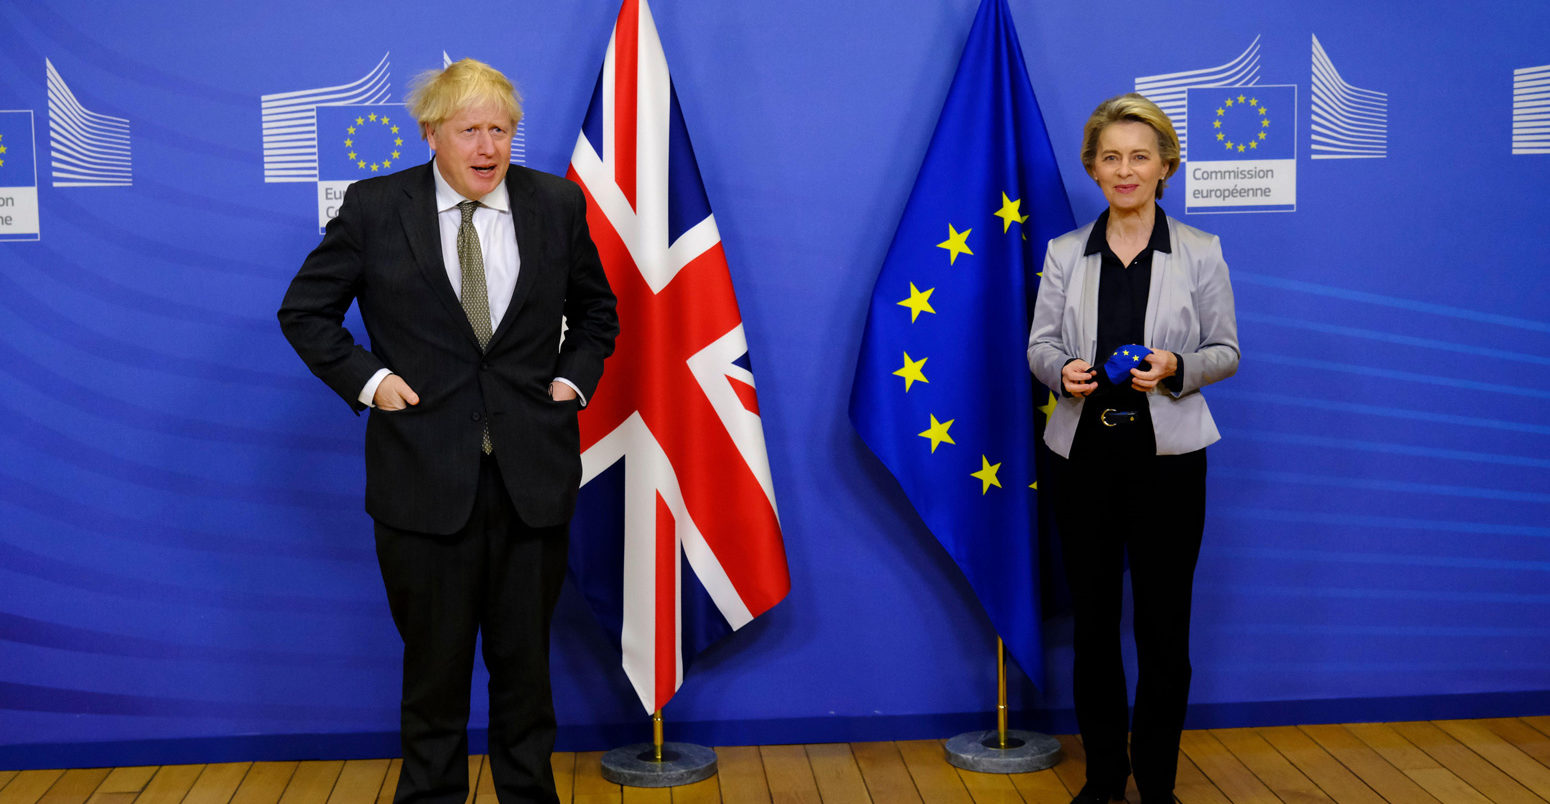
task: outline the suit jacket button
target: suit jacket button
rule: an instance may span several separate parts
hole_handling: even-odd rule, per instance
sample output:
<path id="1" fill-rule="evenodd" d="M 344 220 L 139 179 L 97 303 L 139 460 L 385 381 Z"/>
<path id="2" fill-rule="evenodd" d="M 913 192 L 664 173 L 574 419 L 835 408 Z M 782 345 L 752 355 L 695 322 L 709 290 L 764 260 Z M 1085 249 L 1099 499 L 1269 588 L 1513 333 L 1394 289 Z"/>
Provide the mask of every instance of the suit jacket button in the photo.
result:
<path id="1" fill-rule="evenodd" d="M 476 412 L 471 415 L 471 420 L 478 423 L 481 419 L 481 413 Z"/>
<path id="2" fill-rule="evenodd" d="M 491 369 L 491 365 L 487 361 L 481 363 L 481 370 L 485 371 L 489 371 Z"/>

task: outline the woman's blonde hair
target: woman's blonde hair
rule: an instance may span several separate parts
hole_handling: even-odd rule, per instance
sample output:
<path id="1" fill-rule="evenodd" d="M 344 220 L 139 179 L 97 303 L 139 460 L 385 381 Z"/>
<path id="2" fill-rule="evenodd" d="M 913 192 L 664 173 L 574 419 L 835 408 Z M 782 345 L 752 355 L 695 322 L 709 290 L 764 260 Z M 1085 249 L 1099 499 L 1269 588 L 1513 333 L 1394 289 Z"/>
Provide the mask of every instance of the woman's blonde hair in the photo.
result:
<path id="1" fill-rule="evenodd" d="M 1094 171 L 1099 139 L 1103 130 L 1112 124 L 1123 121 L 1141 122 L 1152 128 L 1157 135 L 1159 156 L 1164 162 L 1166 168 L 1155 195 L 1161 199 L 1168 178 L 1174 174 L 1181 162 L 1179 139 L 1170 119 L 1156 104 L 1138 93 L 1129 93 L 1107 99 L 1098 105 L 1085 124 L 1080 162 L 1091 176 Z"/>

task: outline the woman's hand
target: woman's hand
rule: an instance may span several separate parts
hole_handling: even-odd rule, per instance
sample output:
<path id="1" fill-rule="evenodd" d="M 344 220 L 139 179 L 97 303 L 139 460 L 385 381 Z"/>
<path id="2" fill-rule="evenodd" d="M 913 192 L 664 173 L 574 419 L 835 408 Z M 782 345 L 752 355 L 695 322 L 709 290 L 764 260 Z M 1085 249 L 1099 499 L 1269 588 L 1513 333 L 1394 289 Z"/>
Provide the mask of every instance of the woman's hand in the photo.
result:
<path id="1" fill-rule="evenodd" d="M 1093 370 L 1090 364 L 1080 359 L 1076 359 L 1066 363 L 1062 369 L 1062 381 L 1066 392 L 1075 397 L 1084 398 L 1097 389 L 1097 383 L 1093 375 Z"/>
<path id="2" fill-rule="evenodd" d="M 1154 350 L 1147 358 L 1147 364 L 1152 367 L 1144 372 L 1139 368 L 1131 368 L 1132 380 L 1132 387 L 1136 390 L 1148 393 L 1152 391 L 1162 380 L 1175 374 L 1178 366 L 1178 359 L 1175 353 L 1164 350 Z"/>

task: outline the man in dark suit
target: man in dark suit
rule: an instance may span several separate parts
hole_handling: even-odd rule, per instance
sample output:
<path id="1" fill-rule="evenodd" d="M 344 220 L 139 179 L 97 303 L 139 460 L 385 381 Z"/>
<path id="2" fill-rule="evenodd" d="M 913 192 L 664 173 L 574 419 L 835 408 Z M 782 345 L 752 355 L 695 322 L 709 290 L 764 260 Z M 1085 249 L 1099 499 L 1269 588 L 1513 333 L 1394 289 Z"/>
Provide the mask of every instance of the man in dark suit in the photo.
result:
<path id="1" fill-rule="evenodd" d="M 490 764 L 501 804 L 556 801 L 550 761 L 556 727 L 548 671 L 549 625 L 566 564 L 567 530 L 580 479 L 578 411 L 597 386 L 618 329 L 613 295 L 588 232 L 584 197 L 576 184 L 509 164 L 510 142 L 522 112 L 511 82 L 490 66 L 468 59 L 417 77 L 407 104 L 436 155 L 432 163 L 355 183 L 287 291 L 279 315 L 284 334 L 311 370 L 357 411 L 372 407 L 366 431 L 366 510 L 374 518 L 377 552 L 394 621 L 404 642 L 401 736 L 405 756 L 394 802 L 464 802 L 468 788 L 466 731 L 476 635 L 483 634 L 483 656 L 490 674 Z M 370 350 L 355 343 L 342 318 L 355 301 L 370 338 Z"/>

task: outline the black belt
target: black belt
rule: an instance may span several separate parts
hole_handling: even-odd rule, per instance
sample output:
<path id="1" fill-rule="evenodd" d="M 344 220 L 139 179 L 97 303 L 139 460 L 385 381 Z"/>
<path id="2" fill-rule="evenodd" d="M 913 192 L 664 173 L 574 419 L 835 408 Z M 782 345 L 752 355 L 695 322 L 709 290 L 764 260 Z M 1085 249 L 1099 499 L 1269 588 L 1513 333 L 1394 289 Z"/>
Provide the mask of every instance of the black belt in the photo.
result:
<path id="1" fill-rule="evenodd" d="M 1138 414 L 1136 410 L 1120 410 L 1112 408 L 1108 408 L 1101 411 L 1098 418 L 1105 427 L 1115 427 L 1124 424 L 1132 424 L 1137 420 Z"/>

